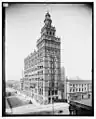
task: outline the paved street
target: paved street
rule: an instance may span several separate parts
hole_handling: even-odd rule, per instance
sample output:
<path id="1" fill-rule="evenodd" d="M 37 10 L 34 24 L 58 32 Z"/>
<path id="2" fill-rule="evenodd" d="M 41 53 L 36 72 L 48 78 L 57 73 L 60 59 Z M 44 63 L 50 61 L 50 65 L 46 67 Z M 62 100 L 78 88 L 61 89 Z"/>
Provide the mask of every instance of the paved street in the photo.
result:
<path id="1" fill-rule="evenodd" d="M 41 114 L 39 113 L 45 114 L 49 114 L 47 113 L 54 114 L 52 113 L 58 114 L 58 110 L 59 112 L 61 109 L 62 114 L 68 114 L 69 116 L 69 104 L 67 103 L 55 103 L 53 104 L 41 105 L 38 103 L 33 99 L 29 97 L 24 95 L 24 94 L 19 92 L 19 91 L 16 92 L 18 93 L 13 96 L 11 96 L 7 97 L 8 102 L 10 102 L 10 104 L 12 107 L 12 113 L 15 114 Z M 32 104 L 28 103 L 30 102 L 31 99 Z M 14 91 L 16 90 L 11 90 L 10 88 L 10 91 Z M 8 105 L 7 106 L 8 108 Z"/>

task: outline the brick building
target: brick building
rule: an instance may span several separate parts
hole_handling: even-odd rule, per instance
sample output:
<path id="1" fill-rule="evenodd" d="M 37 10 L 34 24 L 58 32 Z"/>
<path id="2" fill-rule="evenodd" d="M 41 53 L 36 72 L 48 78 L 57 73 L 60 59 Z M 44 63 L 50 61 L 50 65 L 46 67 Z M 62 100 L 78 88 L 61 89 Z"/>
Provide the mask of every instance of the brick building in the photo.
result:
<path id="1" fill-rule="evenodd" d="M 35 99 L 35 100 L 41 104 L 45 104 L 52 103 L 52 102 L 54 99 L 58 99 L 59 93 L 58 95 L 59 90 L 58 87 L 58 83 L 61 77 L 60 68 L 61 70 L 60 63 L 60 38 L 56 37 L 56 31 L 55 27 L 52 26 L 52 22 L 50 14 L 47 12 L 45 16 L 44 25 L 42 29 L 41 30 L 41 36 L 37 41 L 37 51 L 35 51 L 29 55 L 29 56 L 24 59 L 24 76 L 22 80 L 21 78 L 21 86 L 24 93 L 25 91 L 26 95 L 30 96 Z"/>

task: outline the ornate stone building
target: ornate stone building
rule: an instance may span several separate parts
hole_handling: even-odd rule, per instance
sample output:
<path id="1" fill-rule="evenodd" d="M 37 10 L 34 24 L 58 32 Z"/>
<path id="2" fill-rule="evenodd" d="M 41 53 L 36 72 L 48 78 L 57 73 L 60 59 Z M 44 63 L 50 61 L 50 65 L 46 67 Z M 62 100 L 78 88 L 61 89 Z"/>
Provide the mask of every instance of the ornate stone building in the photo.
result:
<path id="1" fill-rule="evenodd" d="M 83 80 L 79 79 L 75 80 L 69 79 L 71 80 L 67 79 L 66 82 L 66 96 L 68 100 L 77 100 L 88 99 L 92 98 L 92 81 L 90 80 Z"/>
<path id="2" fill-rule="evenodd" d="M 42 29 L 41 30 L 41 36 L 37 41 L 37 51 L 35 51 L 28 56 L 28 57 L 24 59 L 24 74 L 23 81 L 21 80 L 22 85 L 22 89 L 27 95 L 32 96 L 35 100 L 41 104 L 45 104 L 52 103 L 52 102 L 54 99 L 58 99 L 59 94 L 57 93 L 59 92 L 58 87 L 58 83 L 61 77 L 60 68 L 61 70 L 60 63 L 60 38 L 56 37 L 56 31 L 55 27 L 52 26 L 52 22 L 50 14 L 47 12 L 45 16 L 44 25 Z"/>

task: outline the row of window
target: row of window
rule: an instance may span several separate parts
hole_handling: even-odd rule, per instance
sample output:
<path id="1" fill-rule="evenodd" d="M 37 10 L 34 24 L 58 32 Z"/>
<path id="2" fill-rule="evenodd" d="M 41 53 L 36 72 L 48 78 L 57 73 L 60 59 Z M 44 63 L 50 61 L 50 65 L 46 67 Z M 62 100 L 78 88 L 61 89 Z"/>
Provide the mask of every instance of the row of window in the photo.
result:
<path id="1" fill-rule="evenodd" d="M 43 58 L 40 59 L 39 57 L 38 61 L 36 58 L 33 63 L 33 61 L 30 61 L 24 64 L 24 66 L 25 70 L 33 66 L 39 64 L 37 63 L 43 62 Z M 58 61 L 60 60 L 56 58 L 54 58 L 54 59 L 50 57 L 45 61 Z M 57 63 L 58 62 L 56 62 L 56 63 Z"/>
<path id="2" fill-rule="evenodd" d="M 25 73 L 34 72 L 35 71 L 43 68 L 43 65 L 40 66 L 36 66 L 28 70 L 26 69 L 27 71 L 25 71 Z M 27 67 L 26 68 L 27 68 Z"/>
<path id="3" fill-rule="evenodd" d="M 36 87 L 36 83 L 30 83 L 30 88 L 35 88 Z"/>
<path id="4" fill-rule="evenodd" d="M 60 45 L 56 45 L 48 44 L 46 42 L 45 46 L 48 47 L 49 47 L 50 50 L 47 52 L 48 54 L 48 52 L 54 54 L 59 54 L 57 53 L 61 54 L 59 53 L 60 47 Z M 57 50 L 54 50 L 55 49 Z M 53 51 L 53 52 L 52 53 L 52 51 Z M 57 51 L 57 52 L 56 53 L 56 51 Z"/>
<path id="5" fill-rule="evenodd" d="M 47 59 L 48 61 L 53 61 L 54 62 L 54 61 L 58 61 L 60 58 L 57 55 L 54 55 L 54 56 L 52 55 L 52 52 L 50 52 L 51 54 L 50 56 L 49 55 L 44 58 Z M 37 59 L 34 59 L 34 61 L 30 60 L 27 63 L 25 63 L 25 65 L 33 64 L 32 63 L 37 62 L 37 61 L 40 62 L 40 60 L 42 60 L 43 59 L 43 57 L 41 57 Z M 49 52 L 49 51 L 48 51 Z M 53 57 L 52 56 L 53 56 Z"/>
<path id="6" fill-rule="evenodd" d="M 39 71 L 38 70 L 38 75 L 42 75 L 43 74 L 43 70 Z"/>
<path id="7" fill-rule="evenodd" d="M 42 76 L 41 78 L 32 78 L 28 80 L 30 81 L 42 81 L 43 80 Z"/>
<path id="8" fill-rule="evenodd" d="M 47 63 L 47 66 L 49 66 L 49 67 L 48 70 L 45 70 L 47 74 L 55 74 L 57 71 L 57 73 L 61 71 L 60 70 L 58 66 L 57 68 L 58 64 L 55 66 L 53 64 Z M 25 76 L 32 76 L 36 73 L 33 71 L 37 71 L 38 69 L 38 74 L 40 74 L 41 70 L 40 72 L 39 70 L 43 69 L 43 65 L 41 66 L 39 66 L 26 71 L 24 71 Z M 34 72 L 34 74 L 30 75 L 25 74 L 27 73 L 31 73 Z M 43 74 L 42 72 L 41 74 Z M 50 64 L 51 65 L 49 65 L 49 64 Z M 48 67 L 46 67 L 46 68 L 47 68 Z"/>
<path id="9" fill-rule="evenodd" d="M 24 61 L 25 66 L 31 64 L 39 62 L 39 61 L 43 59 L 40 59 L 40 57 L 37 58 L 31 59 L 26 61 L 25 63 Z M 60 52 L 59 51 L 47 50 L 45 51 L 50 54 L 51 52 L 51 54 L 55 54 L 55 51 L 57 55 L 57 53 L 60 54 Z M 43 56 L 42 53 L 41 56 Z M 46 54 L 46 53 L 45 52 L 45 54 Z M 51 58 L 51 60 L 52 60 L 52 59 Z M 54 59 L 54 61 L 55 61 L 55 60 Z"/>
<path id="10" fill-rule="evenodd" d="M 38 63 L 43 62 L 43 59 L 37 59 L 39 60 L 35 59 L 33 63 L 33 61 L 29 61 L 28 63 L 24 64 L 25 69 L 26 69 L 38 64 Z"/>
<path id="11" fill-rule="evenodd" d="M 38 91 L 39 95 L 43 95 L 43 88 L 39 88 Z"/>
<path id="12" fill-rule="evenodd" d="M 53 35 L 53 37 L 55 33 L 51 31 L 47 31 L 47 35 Z"/>
<path id="13" fill-rule="evenodd" d="M 56 90 L 51 90 L 53 91 L 48 91 L 48 96 L 53 95 L 58 95 L 58 91 Z"/>
<path id="14" fill-rule="evenodd" d="M 86 86 L 85 88 L 80 88 L 72 89 L 71 87 L 70 92 L 78 92 L 83 91 L 87 91 L 87 90 Z"/>
<path id="15" fill-rule="evenodd" d="M 41 62 L 39 61 L 43 59 L 40 59 L 40 56 L 42 56 L 42 54 L 39 54 L 38 57 L 36 57 L 33 59 L 28 60 L 25 62 L 24 63 L 25 66 L 29 65 L 34 66 L 34 64 L 38 64 L 36 63 Z"/>
<path id="16" fill-rule="evenodd" d="M 37 59 L 42 56 L 43 52 L 38 52 L 35 56 L 31 56 L 26 58 L 24 61 L 25 65 L 26 64 L 31 61 L 33 62 Z"/>
<path id="17" fill-rule="evenodd" d="M 59 45 L 55 45 L 49 44 L 51 45 L 47 44 L 46 48 L 49 50 L 46 52 L 53 52 L 51 53 L 58 55 L 56 54 L 60 54 L 60 46 Z"/>
<path id="18" fill-rule="evenodd" d="M 50 46 L 51 44 L 51 46 L 60 48 L 60 43 L 59 43 L 52 41 L 56 39 L 55 37 L 52 38 L 53 40 L 47 40 L 44 42 Z M 43 38 L 48 38 L 48 39 L 52 37 L 47 37 L 49 36 Z M 54 49 L 54 48 L 53 47 L 53 49 Z"/>
<path id="19" fill-rule="evenodd" d="M 41 57 L 43 53 L 43 52 L 40 52 L 40 53 L 36 54 L 36 56 L 31 56 L 26 58 L 24 61 L 25 64 L 28 64 L 28 62 L 31 62 L 31 61 L 33 62 L 36 61 L 36 59 L 38 59 L 38 57 Z M 52 44 L 52 43 L 48 44 L 49 47 L 50 45 L 53 46 L 54 45 L 54 47 L 61 47 L 59 45 L 56 44 L 55 46 L 54 43 Z M 60 53 L 58 51 L 51 50 L 51 53 L 53 52 L 53 53 Z M 46 51 L 50 52 L 50 49 Z M 49 42 L 48 43 L 49 43 Z M 53 51 L 54 51 L 54 52 Z"/>
<path id="20" fill-rule="evenodd" d="M 80 86 L 85 87 L 83 86 L 88 86 L 90 84 L 70 84 L 71 87 L 76 87 Z"/>

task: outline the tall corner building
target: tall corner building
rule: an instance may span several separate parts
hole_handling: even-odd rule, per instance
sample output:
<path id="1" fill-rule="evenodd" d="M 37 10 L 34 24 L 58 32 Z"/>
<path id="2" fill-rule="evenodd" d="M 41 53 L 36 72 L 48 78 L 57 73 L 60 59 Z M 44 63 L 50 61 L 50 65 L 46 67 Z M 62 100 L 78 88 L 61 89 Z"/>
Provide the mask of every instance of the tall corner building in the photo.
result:
<path id="1" fill-rule="evenodd" d="M 52 103 L 54 99 L 58 99 L 59 95 L 58 82 L 60 81 L 61 77 L 60 68 L 61 70 L 60 61 L 61 63 L 60 58 L 60 38 L 56 37 L 56 31 L 55 27 L 52 26 L 52 22 L 50 14 L 47 12 L 45 16 L 44 25 L 42 29 L 41 30 L 41 36 L 37 41 L 37 51 L 35 51 L 28 56 L 28 57 L 24 59 L 24 74 L 22 86 L 23 92 L 24 92 L 28 95 L 35 99 L 35 100 L 41 104 L 47 104 Z"/>

